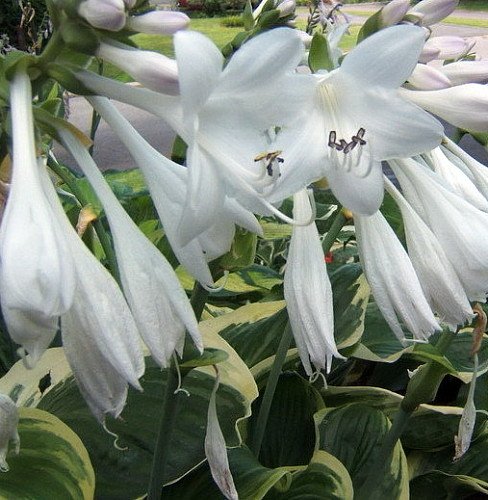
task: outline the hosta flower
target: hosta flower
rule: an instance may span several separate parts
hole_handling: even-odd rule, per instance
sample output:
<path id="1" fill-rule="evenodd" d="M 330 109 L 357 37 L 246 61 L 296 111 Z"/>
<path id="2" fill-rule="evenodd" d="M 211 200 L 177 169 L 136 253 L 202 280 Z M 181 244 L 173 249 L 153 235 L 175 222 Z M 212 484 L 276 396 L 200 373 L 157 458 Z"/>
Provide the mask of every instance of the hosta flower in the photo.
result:
<path id="1" fill-rule="evenodd" d="M 459 3 L 459 0 L 423 0 L 411 8 L 408 13 L 419 17 L 422 26 L 428 26 L 436 23 L 448 16 L 455 10 Z"/>
<path id="2" fill-rule="evenodd" d="M 169 160 L 155 150 L 136 132 L 122 115 L 104 98 L 90 98 L 90 101 L 124 143 L 142 171 L 164 228 L 175 254 L 182 265 L 199 281 L 204 285 L 212 285 L 212 279 L 207 263 L 229 251 L 234 236 L 235 224 L 261 235 L 261 227 L 252 213 L 244 209 L 235 199 L 225 197 L 223 211 L 208 229 L 185 245 L 181 244 L 178 237 L 179 223 L 183 213 L 187 194 L 188 173 L 187 169 Z"/>
<path id="3" fill-rule="evenodd" d="M 433 67 L 426 64 L 418 64 L 408 79 L 408 84 L 416 89 L 423 90 L 436 90 L 451 87 L 451 82 L 448 77 L 436 68 Z"/>
<path id="4" fill-rule="evenodd" d="M 392 0 L 384 6 L 381 10 L 381 26 L 386 27 L 394 25 L 400 22 L 404 17 L 408 10 L 410 6 L 409 0 Z"/>
<path id="5" fill-rule="evenodd" d="M 315 223 L 311 223 L 307 226 L 294 226 L 290 244 L 284 281 L 284 293 L 288 311 L 289 319 L 302 364 L 307 374 L 311 375 L 315 370 L 330 369 L 333 357 L 342 357 L 337 350 L 334 337 L 334 323 L 333 314 L 332 291 L 325 264 L 323 251 Z M 298 218 L 310 218 L 312 214 L 310 203 L 307 192 L 303 190 L 294 196 L 294 216 Z"/>
<path id="6" fill-rule="evenodd" d="M 427 300 L 432 310 L 440 316 L 440 321 L 447 324 L 454 332 L 458 325 L 462 325 L 468 320 L 472 318 L 472 310 L 468 299 L 453 267 L 447 257 L 441 245 L 433 233 L 425 223 L 388 179 L 385 179 L 387 188 L 401 210 L 409 256 Z"/>
<path id="7" fill-rule="evenodd" d="M 181 96 L 180 100 L 138 89 L 122 89 L 120 85 L 80 72 L 79 77 L 88 87 L 101 94 L 136 105 L 164 118 L 188 145 L 187 159 L 188 183 L 185 206 L 178 233 L 181 245 L 185 245 L 212 226 L 224 211 L 225 197 L 234 198 L 243 207 L 256 213 L 276 213 L 277 209 L 267 201 L 268 192 L 276 183 L 283 160 L 272 144 L 274 127 L 281 127 L 300 110 L 312 82 L 303 75 L 293 73 L 303 54 L 303 44 L 293 30 L 283 28 L 272 30 L 254 38 L 242 46 L 223 69 L 223 55 L 215 45 L 201 34 L 192 32 L 179 32 L 174 36 Z M 307 180 L 301 179 L 287 190 L 292 193 L 306 184 Z"/>
<path id="8" fill-rule="evenodd" d="M 190 21 L 189 17 L 185 14 L 181 12 L 164 11 L 154 11 L 144 14 L 136 16 L 132 16 L 127 19 L 126 28 L 135 31 L 149 34 L 166 35 L 171 35 L 182 29 L 185 29 L 188 25 Z"/>
<path id="9" fill-rule="evenodd" d="M 15 404 L 9 396 L 0 393 L 0 472 L 7 472 L 9 469 L 6 459 L 10 443 L 14 443 L 14 452 L 18 455 L 20 447 L 20 439 L 17 431 L 18 421 L 19 421 L 18 410 Z"/>
<path id="10" fill-rule="evenodd" d="M 371 216 L 366 216 L 355 214 L 354 219 L 360 261 L 376 302 L 385 319 L 396 336 L 401 340 L 405 338 L 400 322 L 401 320 L 416 340 L 424 341 L 436 331 L 441 329 L 437 322 L 427 301 L 416 273 L 407 253 L 382 214 L 378 211 Z"/>
<path id="11" fill-rule="evenodd" d="M 340 68 L 325 74 L 320 73 L 308 76 L 314 83 L 314 90 L 309 95 L 309 101 L 303 109 L 301 128 L 286 130 L 281 135 L 284 163 L 280 180 L 284 185 L 272 192 L 271 199 L 276 200 L 289 193 L 287 187 L 296 185 L 297 180 L 305 178 L 311 180 L 322 172 L 326 177 L 333 192 L 340 202 L 358 213 L 371 214 L 377 210 L 383 198 L 383 186 L 381 160 L 401 156 L 410 156 L 433 148 L 441 141 L 442 127 L 437 121 L 417 107 L 411 105 L 399 96 L 398 89 L 407 79 L 416 65 L 424 40 L 423 30 L 417 27 L 401 25 L 384 29 L 366 39 L 354 48 L 344 59 Z"/>
<path id="12" fill-rule="evenodd" d="M 125 295 L 141 334 L 153 357 L 162 367 L 166 367 L 175 351 L 182 355 L 186 330 L 190 334 L 199 350 L 203 348 L 197 322 L 186 294 L 172 268 L 165 258 L 140 231 L 122 207 L 107 184 L 87 150 L 68 132 L 59 131 L 64 143 L 76 160 L 87 177 L 103 205 L 110 225 L 118 261 L 118 266 Z"/>
<path id="13" fill-rule="evenodd" d="M 470 51 L 474 44 L 473 40 L 469 40 L 456 36 L 440 36 L 436 37 L 431 37 L 426 41 L 420 57 L 421 59 L 427 54 L 436 51 L 436 59 L 447 60 L 458 59 L 466 55 Z"/>
<path id="14" fill-rule="evenodd" d="M 476 131 L 488 131 L 488 86 L 474 83 L 470 83 L 439 90 L 412 90 L 402 89 L 401 94 L 404 98 L 447 121 L 453 125 L 464 129 Z"/>
<path id="15" fill-rule="evenodd" d="M 179 93 L 178 78 L 178 73 L 175 61 L 161 54 L 155 52 L 139 50 L 122 44 L 117 44 L 114 42 L 101 42 L 97 52 L 98 56 L 116 65 L 128 73 L 145 86 L 150 89 L 168 94 L 174 95 Z"/>
<path id="16" fill-rule="evenodd" d="M 119 31 L 124 27 L 126 19 L 124 0 L 83 0 L 78 7 L 78 14 L 91 24 L 93 27 L 110 31 Z"/>
<path id="17" fill-rule="evenodd" d="M 13 148 L 11 182 L 8 199 L 0 230 L 0 298 L 10 336 L 30 353 L 35 361 L 49 344 L 57 330 L 57 317 L 72 306 L 75 282 L 73 260 L 67 245 L 65 231 L 56 221 L 43 191 L 40 178 L 44 165 L 36 161 L 33 121 L 31 105 L 32 99 L 30 81 L 27 75 L 19 70 L 12 81 L 10 95 L 11 103 Z"/>
<path id="18" fill-rule="evenodd" d="M 45 172 L 42 179 L 44 191 L 49 201 L 54 217 L 65 229 L 70 252 L 76 264 L 76 285 L 75 296 L 71 308 L 61 316 L 61 328 L 64 350 L 81 392 L 93 413 L 101 421 L 106 413 L 116 416 L 120 414 L 125 403 L 128 383 L 140 389 L 138 379 L 144 371 L 144 362 L 136 325 L 119 286 L 110 274 L 88 249 L 70 225 L 50 180 Z"/>
<path id="19" fill-rule="evenodd" d="M 469 300 L 474 301 L 485 301 L 488 290 L 488 265 L 485 257 L 488 253 L 488 214 L 478 209 L 440 182 L 436 174 L 421 164 L 412 159 L 394 160 L 390 163 L 401 185 L 403 193 L 409 202 L 420 215 L 438 239 L 455 270 Z"/>
<path id="20" fill-rule="evenodd" d="M 461 85 L 467 83 L 488 83 L 488 62 L 487 58 L 482 60 L 474 61 L 459 61 L 448 64 L 437 69 L 448 78 L 452 85 Z"/>

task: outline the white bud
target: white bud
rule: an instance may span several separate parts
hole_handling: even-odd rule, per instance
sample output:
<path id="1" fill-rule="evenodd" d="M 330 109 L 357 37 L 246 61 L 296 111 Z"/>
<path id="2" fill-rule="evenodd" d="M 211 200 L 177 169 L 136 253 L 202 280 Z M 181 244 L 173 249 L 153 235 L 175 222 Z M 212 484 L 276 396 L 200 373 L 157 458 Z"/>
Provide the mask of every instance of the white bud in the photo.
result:
<path id="1" fill-rule="evenodd" d="M 436 58 L 443 60 L 459 59 L 469 53 L 475 42 L 456 36 L 439 36 L 429 38 L 424 45 L 424 49 L 431 49 L 439 51 Z"/>
<path id="2" fill-rule="evenodd" d="M 180 30 L 186 29 L 190 21 L 189 17 L 185 14 L 180 12 L 162 11 L 154 11 L 142 15 L 129 17 L 126 26 L 129 30 L 150 34 L 167 35 L 171 35 Z"/>
<path id="3" fill-rule="evenodd" d="M 443 66 L 438 70 L 447 76 L 453 85 L 459 85 L 467 83 L 488 83 L 488 60 L 481 60 L 477 61 L 459 61 Z"/>
<path id="4" fill-rule="evenodd" d="M 286 17 L 290 15 L 294 14 L 296 8 L 296 4 L 295 0 L 284 0 L 278 4 L 276 8 L 280 13 L 279 17 L 282 18 Z"/>
<path id="5" fill-rule="evenodd" d="M 423 0 L 413 7 L 408 13 L 422 16 L 421 21 L 421 26 L 429 26 L 440 21 L 451 14 L 456 8 L 458 6 L 459 0 Z"/>
<path id="6" fill-rule="evenodd" d="M 84 0 L 78 7 L 78 14 L 86 20 L 91 25 L 96 28 L 111 31 L 119 31 L 124 27 L 126 19 L 125 10 L 125 6 L 123 0 Z"/>
<path id="7" fill-rule="evenodd" d="M 166 94 L 175 95 L 179 94 L 178 72 L 176 61 L 156 52 L 135 49 L 128 46 L 102 42 L 99 47 L 98 56 L 114 64 L 132 76 L 139 82 L 146 87 L 152 90 Z"/>
<path id="8" fill-rule="evenodd" d="M 424 64 L 419 64 L 418 63 L 408 80 L 409 84 L 417 89 L 426 90 L 436 90 L 450 87 L 451 85 L 450 79 L 437 69 L 431 66 Z"/>
<path id="9" fill-rule="evenodd" d="M 395 25 L 403 19 L 407 12 L 410 6 L 410 0 L 393 0 L 386 5 L 385 5 L 381 11 L 381 15 L 382 25 L 384 27 Z"/>
<path id="10" fill-rule="evenodd" d="M 0 394 L 0 472 L 6 472 L 10 469 L 6 461 L 6 457 L 8 452 L 9 443 L 12 442 L 15 446 L 14 450 L 17 455 L 19 453 L 20 443 L 20 439 L 17 430 L 18 420 L 19 422 L 18 410 L 15 404 L 9 396 Z"/>

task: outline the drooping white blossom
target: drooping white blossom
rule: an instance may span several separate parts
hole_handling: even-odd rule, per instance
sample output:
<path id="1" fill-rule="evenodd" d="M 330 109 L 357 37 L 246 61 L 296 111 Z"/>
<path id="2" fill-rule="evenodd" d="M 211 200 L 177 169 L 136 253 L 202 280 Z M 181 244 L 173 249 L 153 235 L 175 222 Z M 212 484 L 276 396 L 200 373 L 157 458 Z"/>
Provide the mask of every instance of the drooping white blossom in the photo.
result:
<path id="1" fill-rule="evenodd" d="M 333 357 L 342 358 L 337 349 L 334 337 L 334 322 L 331 284 L 328 276 L 322 247 L 316 226 L 314 222 L 306 226 L 294 226 L 288 254 L 284 282 L 284 294 L 287 305 L 289 320 L 302 363 L 307 374 L 311 375 L 315 370 L 330 369 Z M 298 218 L 309 218 L 313 215 L 307 191 L 303 190 L 294 195 L 294 216 Z"/>

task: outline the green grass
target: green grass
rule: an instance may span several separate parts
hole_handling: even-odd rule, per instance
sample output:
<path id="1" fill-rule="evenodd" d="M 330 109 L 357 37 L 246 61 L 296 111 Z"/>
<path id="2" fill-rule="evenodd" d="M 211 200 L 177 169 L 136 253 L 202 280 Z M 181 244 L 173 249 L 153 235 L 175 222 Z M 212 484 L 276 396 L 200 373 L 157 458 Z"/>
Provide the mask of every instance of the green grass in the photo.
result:
<path id="1" fill-rule="evenodd" d="M 457 17 L 455 16 L 450 16 L 445 19 L 442 22 L 446 24 L 449 24 L 467 26 L 484 28 L 488 28 L 488 20 L 478 19 L 471 18 L 471 19 Z"/>
<path id="2" fill-rule="evenodd" d="M 484 11 L 488 11 L 488 2 L 485 0 L 461 0 L 459 6 L 462 9 Z"/>

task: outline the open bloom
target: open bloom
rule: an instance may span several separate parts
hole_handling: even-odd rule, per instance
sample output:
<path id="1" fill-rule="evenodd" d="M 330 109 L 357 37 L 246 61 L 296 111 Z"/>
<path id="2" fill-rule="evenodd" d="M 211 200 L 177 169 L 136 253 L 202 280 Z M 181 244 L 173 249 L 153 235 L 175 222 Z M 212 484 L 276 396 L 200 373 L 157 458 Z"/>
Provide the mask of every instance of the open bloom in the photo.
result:
<path id="1" fill-rule="evenodd" d="M 89 180 L 103 205 L 111 228 L 123 288 L 140 333 L 154 358 L 162 367 L 166 367 L 175 351 L 182 355 L 186 330 L 191 335 L 198 349 L 204 350 L 196 319 L 186 294 L 172 268 L 165 258 L 141 232 L 122 207 L 107 184 L 87 150 L 68 132 L 59 131 L 64 143 L 73 155 Z"/>
<path id="2" fill-rule="evenodd" d="M 35 148 L 30 81 L 26 73 L 18 71 L 12 82 L 10 95 L 12 116 L 13 148 L 12 174 L 8 200 L 0 231 L 0 295 L 8 330 L 13 339 L 24 347 L 35 361 L 50 343 L 57 329 L 57 317 L 72 306 L 75 280 L 73 259 L 69 252 L 64 229 L 57 223 L 43 191 L 40 178 L 45 165 L 37 163 Z"/>
<path id="3" fill-rule="evenodd" d="M 373 216 L 364 216 L 355 214 L 354 219 L 359 254 L 362 266 L 373 293 L 375 300 L 385 319 L 394 333 L 400 340 L 404 340 L 404 334 L 399 319 L 403 321 L 408 330 L 413 334 L 414 339 L 424 341 L 437 330 L 441 329 L 436 320 L 424 294 L 416 273 L 407 253 L 382 214 L 378 211 Z"/>
<path id="4" fill-rule="evenodd" d="M 340 202 L 357 213 L 372 214 L 379 208 L 383 197 L 383 186 L 381 160 L 395 157 L 410 156 L 431 149 L 441 142 L 442 126 L 431 116 L 407 102 L 398 93 L 398 89 L 407 79 L 416 65 L 424 40 L 423 30 L 417 27 L 402 25 L 384 29 L 367 38 L 354 48 L 344 59 L 340 68 L 324 74 L 320 73 L 308 76 L 315 84 L 301 118 L 301 127 L 285 130 L 278 137 L 278 144 L 282 144 L 284 163 L 280 180 L 283 188 L 278 188 L 271 194 L 271 199 L 276 201 L 285 194 L 290 194 L 286 188 L 297 185 L 292 179 L 306 178 L 310 181 L 324 173 L 332 190 Z"/>
<path id="5" fill-rule="evenodd" d="M 337 349 L 334 337 L 334 328 L 332 290 L 324 261 L 324 255 L 315 222 L 305 226 L 294 226 L 290 244 L 284 281 L 284 292 L 290 323 L 301 360 L 307 374 L 311 376 L 313 372 L 312 363 L 316 370 L 326 369 L 330 370 L 333 356 L 342 358 Z M 298 218 L 308 218 L 312 217 L 312 210 L 306 189 L 294 194 L 294 216 Z"/>

